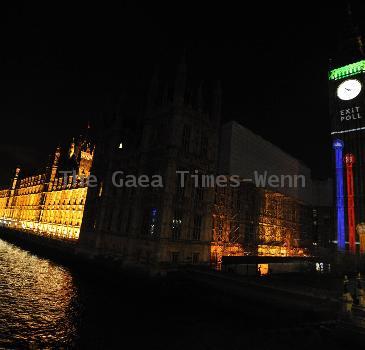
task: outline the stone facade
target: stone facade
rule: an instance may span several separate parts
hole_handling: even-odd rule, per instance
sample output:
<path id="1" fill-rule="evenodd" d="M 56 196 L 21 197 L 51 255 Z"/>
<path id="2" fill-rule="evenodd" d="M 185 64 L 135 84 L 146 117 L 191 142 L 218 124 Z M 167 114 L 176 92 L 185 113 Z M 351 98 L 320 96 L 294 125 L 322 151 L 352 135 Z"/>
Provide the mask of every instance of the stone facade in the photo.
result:
<path id="1" fill-rule="evenodd" d="M 93 157 L 93 152 L 87 142 L 79 140 L 76 144 L 72 142 L 69 151 L 62 153 L 58 146 L 52 162 L 43 174 L 22 178 L 20 168 L 17 169 L 10 188 L 0 191 L 0 225 L 20 230 L 30 231 L 42 235 L 46 235 L 54 238 L 63 239 L 78 240 L 87 192 L 87 184 L 86 177 L 89 176 Z M 69 171 L 69 175 L 62 174 L 61 171 Z"/>
<path id="2" fill-rule="evenodd" d="M 117 116 L 112 124 L 103 128 L 104 132 L 99 138 L 93 171 L 99 180 L 99 188 L 89 190 L 84 222 L 82 227 L 81 244 L 88 249 L 95 250 L 102 255 L 115 255 L 127 263 L 138 264 L 146 262 L 159 265 L 185 263 L 191 264 L 200 263 L 209 264 L 212 226 L 212 210 L 214 202 L 214 188 L 195 187 L 191 174 L 215 174 L 216 170 L 221 97 L 219 85 L 211 90 L 213 103 L 209 109 L 204 105 L 202 85 L 197 89 L 194 102 L 187 91 L 187 68 L 184 59 L 178 67 L 176 78 L 173 88 L 159 89 L 158 76 L 153 76 L 145 114 L 141 127 L 133 132 L 126 126 L 120 127 L 121 118 Z M 163 180 L 163 187 L 116 187 L 112 182 L 113 174 L 121 170 L 125 174 L 146 175 L 150 178 L 159 174 Z M 176 171 L 186 171 L 184 187 L 180 186 L 180 174 Z"/>

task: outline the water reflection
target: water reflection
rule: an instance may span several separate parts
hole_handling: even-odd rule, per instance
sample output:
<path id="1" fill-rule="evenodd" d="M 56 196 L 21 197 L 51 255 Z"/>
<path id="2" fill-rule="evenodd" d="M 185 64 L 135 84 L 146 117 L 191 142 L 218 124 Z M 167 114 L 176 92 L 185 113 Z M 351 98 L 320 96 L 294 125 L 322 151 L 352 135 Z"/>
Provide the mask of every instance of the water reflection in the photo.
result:
<path id="1" fill-rule="evenodd" d="M 39 258 L 0 239 L 0 347 L 12 348 L 45 347 L 53 347 L 60 344 L 64 346 L 71 345 L 74 341 L 77 333 L 75 324 L 70 316 L 76 312 L 77 304 L 74 299 L 78 296 L 72 275 L 66 268 L 54 264 L 48 260 Z"/>
<path id="2" fill-rule="evenodd" d="M 286 329 L 321 320 L 323 315 L 293 304 L 285 308 L 286 303 L 272 304 L 263 297 L 257 297 L 258 290 L 251 291 L 239 298 L 215 289 L 208 284 L 203 284 L 183 278 L 181 274 L 171 276 L 167 279 L 157 279 L 149 282 L 138 280 L 133 276 L 97 271 L 89 266 L 85 269 L 79 266 L 73 266 L 69 269 L 45 259 L 33 255 L 0 239 L 0 349 L 107 349 L 132 348 L 184 349 L 267 348 L 261 343 L 265 341 L 269 349 L 273 343 L 279 344 L 273 329 L 280 328 Z M 337 340 L 331 341 L 333 334 L 327 330 L 320 334 L 316 323 L 311 329 L 305 327 L 299 341 L 308 347 L 318 346 L 318 337 L 332 348 L 336 348 Z M 281 342 L 286 345 L 288 338 L 284 332 Z M 299 338 L 295 335 L 293 349 Z M 317 337 L 312 339 L 309 334 Z"/>

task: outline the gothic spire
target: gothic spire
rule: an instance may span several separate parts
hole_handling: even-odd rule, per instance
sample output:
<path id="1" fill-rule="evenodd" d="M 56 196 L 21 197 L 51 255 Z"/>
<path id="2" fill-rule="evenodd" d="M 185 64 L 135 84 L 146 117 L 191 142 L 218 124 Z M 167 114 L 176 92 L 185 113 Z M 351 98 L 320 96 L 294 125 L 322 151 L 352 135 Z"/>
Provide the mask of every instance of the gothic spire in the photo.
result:
<path id="1" fill-rule="evenodd" d="M 348 14 L 349 30 L 350 38 L 354 41 L 354 45 L 357 51 L 363 56 L 364 56 L 364 52 L 363 41 L 358 25 L 354 23 L 352 9 L 350 2 L 348 4 L 347 10 Z"/>
<path id="2" fill-rule="evenodd" d="M 350 3 L 348 3 L 346 17 L 344 23 L 343 33 L 341 39 L 340 38 L 339 56 L 338 58 L 341 64 L 351 63 L 364 58 L 365 54 L 364 46 L 362 36 L 358 26 L 354 19 L 352 8 Z"/>
<path id="3" fill-rule="evenodd" d="M 184 99 L 186 86 L 187 74 L 186 55 L 186 51 L 185 49 L 181 59 L 181 60 L 178 66 L 174 90 L 174 96 L 173 100 L 175 104 L 179 105 L 183 105 L 184 103 Z"/>

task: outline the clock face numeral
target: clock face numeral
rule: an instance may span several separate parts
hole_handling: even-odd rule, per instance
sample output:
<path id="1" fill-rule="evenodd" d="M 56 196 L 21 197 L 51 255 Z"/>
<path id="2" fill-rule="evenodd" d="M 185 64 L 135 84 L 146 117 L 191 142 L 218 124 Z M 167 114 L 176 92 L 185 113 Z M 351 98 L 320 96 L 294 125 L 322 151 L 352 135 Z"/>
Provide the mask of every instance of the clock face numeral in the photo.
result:
<path id="1" fill-rule="evenodd" d="M 350 100 L 358 96 L 361 91 L 362 87 L 361 82 L 355 79 L 348 79 L 340 84 L 337 89 L 337 95 L 339 99 L 344 100 Z"/>

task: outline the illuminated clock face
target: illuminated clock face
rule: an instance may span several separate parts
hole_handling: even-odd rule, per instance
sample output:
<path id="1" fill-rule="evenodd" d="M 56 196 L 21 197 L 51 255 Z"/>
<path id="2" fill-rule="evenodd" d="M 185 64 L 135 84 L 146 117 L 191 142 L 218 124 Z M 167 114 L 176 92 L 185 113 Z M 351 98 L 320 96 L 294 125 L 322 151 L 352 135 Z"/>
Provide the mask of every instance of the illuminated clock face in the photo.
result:
<path id="1" fill-rule="evenodd" d="M 342 100 L 350 100 L 354 98 L 359 95 L 360 92 L 362 87 L 361 83 L 358 80 L 354 79 L 348 79 L 340 84 L 337 89 L 337 96 Z"/>

